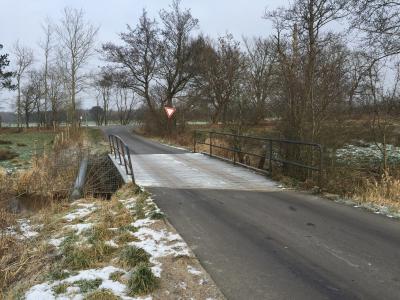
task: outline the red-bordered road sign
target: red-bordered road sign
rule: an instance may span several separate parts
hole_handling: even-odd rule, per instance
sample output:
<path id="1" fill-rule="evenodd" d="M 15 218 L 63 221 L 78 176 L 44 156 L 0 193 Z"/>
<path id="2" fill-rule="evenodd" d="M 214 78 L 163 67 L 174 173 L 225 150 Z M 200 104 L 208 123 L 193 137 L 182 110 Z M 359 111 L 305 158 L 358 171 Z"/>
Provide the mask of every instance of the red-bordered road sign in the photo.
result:
<path id="1" fill-rule="evenodd" d="M 176 111 L 176 108 L 170 107 L 165 106 L 164 108 L 166 112 L 168 119 L 170 119 Z"/>

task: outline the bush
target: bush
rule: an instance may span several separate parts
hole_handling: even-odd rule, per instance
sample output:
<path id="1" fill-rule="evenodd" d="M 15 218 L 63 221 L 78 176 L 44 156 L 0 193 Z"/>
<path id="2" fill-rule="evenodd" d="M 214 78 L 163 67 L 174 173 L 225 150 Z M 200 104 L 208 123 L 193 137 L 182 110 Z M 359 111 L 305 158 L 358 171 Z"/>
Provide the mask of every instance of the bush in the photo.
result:
<path id="1" fill-rule="evenodd" d="M 155 290 L 158 286 L 158 279 L 154 275 L 151 270 L 148 264 L 142 262 L 138 264 L 134 271 L 132 273 L 130 278 L 128 282 L 128 294 L 131 296 L 147 294 Z"/>

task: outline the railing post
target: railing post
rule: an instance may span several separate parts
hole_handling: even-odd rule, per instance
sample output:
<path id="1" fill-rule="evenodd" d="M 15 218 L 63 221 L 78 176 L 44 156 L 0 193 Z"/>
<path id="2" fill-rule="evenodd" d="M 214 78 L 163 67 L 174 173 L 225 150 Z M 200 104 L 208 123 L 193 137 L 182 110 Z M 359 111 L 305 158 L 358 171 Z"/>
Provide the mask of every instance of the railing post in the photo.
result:
<path id="1" fill-rule="evenodd" d="M 193 137 L 193 152 L 196 153 L 196 142 L 197 134 L 196 130 L 194 130 Z"/>
<path id="2" fill-rule="evenodd" d="M 126 173 L 128 176 L 129 172 L 128 174 L 128 168 L 126 159 L 125 146 L 123 142 L 121 141 L 123 140 L 120 140 L 121 144 L 121 147 L 123 159 L 123 164 L 125 168 Z"/>
<path id="3" fill-rule="evenodd" d="M 273 156 L 272 153 L 273 150 L 271 149 L 273 149 L 272 144 L 272 140 L 269 140 L 269 167 L 270 177 L 272 174 L 272 160 Z"/>
<path id="4" fill-rule="evenodd" d="M 126 152 L 128 157 L 128 161 L 129 167 L 131 173 L 127 175 L 131 175 L 132 180 L 133 184 L 135 184 L 135 180 L 134 175 L 133 166 L 131 160 L 130 153 L 129 149 L 127 145 L 125 145 Z"/>
<path id="5" fill-rule="evenodd" d="M 212 133 L 214 132 L 211 132 L 209 133 L 210 137 L 210 148 L 209 153 L 210 151 L 210 156 L 212 156 Z"/>
<path id="6" fill-rule="evenodd" d="M 320 157 L 319 168 L 318 185 L 321 190 L 322 181 L 322 179 L 323 173 L 322 175 L 323 159 L 323 154 L 322 147 L 323 146 L 319 145 L 318 146 Z"/>
<path id="7" fill-rule="evenodd" d="M 112 137 L 111 141 L 112 139 L 112 143 L 114 152 L 115 161 L 117 158 L 117 153 L 115 147 L 115 138 L 117 137 L 114 136 L 110 136 Z"/>
<path id="8" fill-rule="evenodd" d="M 120 165 L 122 165 L 121 155 L 121 151 L 120 146 L 121 148 L 121 142 L 119 138 L 116 138 L 116 139 L 118 154 Z"/>
<path id="9" fill-rule="evenodd" d="M 110 134 L 108 137 L 110 149 L 110 152 L 112 155 L 113 151 L 112 142 L 111 141 L 112 137 Z"/>

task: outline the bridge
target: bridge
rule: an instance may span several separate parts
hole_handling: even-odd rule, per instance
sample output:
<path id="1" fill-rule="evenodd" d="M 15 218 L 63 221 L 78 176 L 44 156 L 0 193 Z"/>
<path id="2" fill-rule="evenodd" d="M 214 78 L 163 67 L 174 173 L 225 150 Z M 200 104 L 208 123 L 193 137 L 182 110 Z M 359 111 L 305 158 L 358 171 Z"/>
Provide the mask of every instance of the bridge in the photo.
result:
<path id="1" fill-rule="evenodd" d="M 110 156 L 126 182 L 134 181 L 151 192 L 156 203 L 167 215 L 168 219 L 181 234 L 228 299 L 398 299 L 400 294 L 400 227 L 397 221 L 359 209 L 330 201 L 304 192 L 285 190 L 264 175 L 205 155 L 163 145 L 134 134 L 127 127 L 111 127 L 103 129 L 106 135 L 117 135 L 123 142 L 123 157 Z M 133 177 L 130 171 L 130 165 L 134 169 Z"/>

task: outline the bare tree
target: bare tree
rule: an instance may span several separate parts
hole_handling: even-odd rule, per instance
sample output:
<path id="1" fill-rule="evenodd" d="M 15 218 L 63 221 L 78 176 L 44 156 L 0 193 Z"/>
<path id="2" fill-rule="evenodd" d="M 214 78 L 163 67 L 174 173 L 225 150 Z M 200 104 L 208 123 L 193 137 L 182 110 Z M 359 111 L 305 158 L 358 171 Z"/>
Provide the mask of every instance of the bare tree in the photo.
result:
<path id="1" fill-rule="evenodd" d="M 256 38 L 251 41 L 244 39 L 245 46 L 247 51 L 246 61 L 247 72 L 247 76 L 246 80 L 248 87 L 247 91 L 252 103 L 252 109 L 254 112 L 254 122 L 257 123 L 263 119 L 266 113 L 266 108 L 267 100 L 271 95 L 271 90 L 273 86 L 273 75 L 276 58 L 276 52 L 272 41 L 269 39 Z"/>
<path id="2" fill-rule="evenodd" d="M 130 123 L 132 117 L 133 111 L 138 102 L 138 100 L 133 89 L 130 88 L 128 83 L 126 73 L 114 73 L 114 84 L 115 104 L 117 108 L 118 115 L 119 121 L 121 125 L 126 125 Z"/>
<path id="3" fill-rule="evenodd" d="M 344 48 L 339 36 L 326 30 L 327 25 L 345 16 L 348 0 L 297 0 L 287 9 L 282 9 L 267 13 L 266 17 L 273 20 L 276 30 L 275 41 L 280 67 L 281 83 L 281 92 L 287 100 L 285 110 L 285 126 L 284 133 L 288 138 L 317 140 L 320 130 L 320 125 L 329 113 L 329 109 L 336 99 L 342 99 L 331 91 L 341 91 L 341 88 L 334 87 L 335 83 L 342 83 L 340 74 L 342 66 Z M 329 93 L 322 89 L 321 77 L 328 68 L 330 73 L 326 75 L 325 88 L 329 86 Z M 334 82 L 332 76 L 336 72 L 338 76 Z M 335 50 L 337 54 L 331 57 L 327 54 L 335 54 Z M 335 70 L 335 65 L 340 67 Z M 325 63 L 326 58 L 330 60 Z M 338 60 L 332 62 L 332 59 Z"/>
<path id="4" fill-rule="evenodd" d="M 159 13 L 163 26 L 161 33 L 162 35 L 162 49 L 160 57 L 160 66 L 159 73 L 160 83 L 162 86 L 162 105 L 172 106 L 174 98 L 185 89 L 190 80 L 194 77 L 193 66 L 194 61 L 192 55 L 194 50 L 190 39 L 192 31 L 198 27 L 198 20 L 194 18 L 189 10 L 181 10 L 179 0 L 174 0 L 169 11 L 163 10 Z"/>
<path id="5" fill-rule="evenodd" d="M 125 72 L 126 76 L 126 85 L 133 89 L 136 94 L 143 99 L 152 117 L 154 123 L 161 126 L 158 109 L 154 100 L 151 94 L 151 90 L 156 74 L 158 66 L 158 59 L 160 51 L 160 45 L 158 39 L 158 30 L 155 21 L 149 18 L 144 10 L 137 26 L 133 29 L 128 26 L 126 32 L 119 35 L 124 44 L 123 46 L 119 46 L 112 43 L 103 44 L 103 50 L 105 54 L 105 59 L 110 62 L 115 63 L 116 68 Z"/>
<path id="6" fill-rule="evenodd" d="M 14 46 L 14 53 L 16 60 L 16 73 L 15 71 L 16 76 L 17 96 L 16 106 L 17 114 L 17 125 L 20 129 L 22 112 L 21 103 L 21 96 L 22 80 L 25 73 L 34 62 L 34 58 L 33 51 L 29 48 L 20 45 L 18 40 Z"/>
<path id="7" fill-rule="evenodd" d="M 45 20 L 47 21 L 42 25 L 42 29 L 44 34 L 44 38 L 40 43 L 39 41 L 39 45 L 43 51 L 44 59 L 43 71 L 44 91 L 44 109 L 43 107 L 44 113 L 44 122 L 47 127 L 48 123 L 48 115 L 49 93 L 48 81 L 49 73 L 49 66 L 51 62 L 50 59 L 51 52 L 54 48 L 53 41 L 53 26 L 49 20 Z"/>
<path id="8" fill-rule="evenodd" d="M 200 75 L 196 81 L 196 88 L 200 90 L 203 96 L 209 101 L 212 106 L 213 110 L 211 118 L 214 124 L 221 120 L 225 123 L 226 119 L 226 113 L 229 105 L 237 94 L 243 65 L 238 42 L 234 41 L 231 35 L 219 38 L 215 50 L 211 42 L 207 42 L 204 47 L 201 57 L 198 61 Z"/>
<path id="9" fill-rule="evenodd" d="M 399 39 L 400 33 L 400 4 L 398 1 L 376 0 L 352 0 L 353 8 L 352 26 L 365 34 L 362 39 L 364 43 L 364 47 L 366 45 L 373 49 L 374 59 L 379 60 L 386 57 L 400 54 L 400 43 Z"/>
<path id="10" fill-rule="evenodd" d="M 39 125 L 40 121 L 41 107 L 41 101 L 43 93 L 43 83 L 42 74 L 39 72 L 34 70 L 29 73 L 29 77 L 26 85 L 22 87 L 21 108 L 24 114 L 25 124 L 26 128 L 29 128 L 29 124 L 31 119 L 31 115 L 36 108 L 37 120 Z"/>
<path id="11" fill-rule="evenodd" d="M 84 11 L 71 8 L 65 8 L 63 12 L 63 17 L 60 23 L 55 28 L 60 43 L 59 50 L 65 70 L 68 86 L 71 108 L 71 117 L 73 126 L 76 126 L 77 118 L 76 114 L 77 102 L 76 98 L 77 94 L 83 90 L 85 83 L 85 77 L 82 73 L 82 70 L 89 59 L 93 54 L 93 50 L 98 28 L 85 21 Z"/>
<path id="12" fill-rule="evenodd" d="M 63 85 L 65 84 L 63 75 L 61 74 L 62 70 L 59 69 L 55 66 L 49 68 L 47 81 L 48 89 L 48 97 L 50 101 L 51 117 L 51 122 L 54 129 L 58 126 L 59 122 L 59 112 L 63 107 L 66 101 L 67 96 L 67 92 Z"/>
<path id="13" fill-rule="evenodd" d="M 98 97 L 100 97 L 102 102 L 103 114 L 102 120 L 107 127 L 108 124 L 108 119 L 109 111 L 110 99 L 113 86 L 114 82 L 113 81 L 113 76 L 111 72 L 104 69 L 98 74 L 98 75 L 96 79 L 95 78 L 94 86 L 98 93 Z"/>

